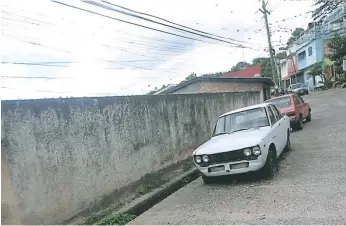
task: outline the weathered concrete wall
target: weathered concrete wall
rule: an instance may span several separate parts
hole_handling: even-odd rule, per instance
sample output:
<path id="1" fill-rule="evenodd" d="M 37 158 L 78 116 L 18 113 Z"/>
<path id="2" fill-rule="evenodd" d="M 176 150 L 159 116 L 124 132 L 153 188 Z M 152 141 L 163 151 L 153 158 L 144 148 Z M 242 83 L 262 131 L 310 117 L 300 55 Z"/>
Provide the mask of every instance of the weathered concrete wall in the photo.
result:
<path id="1" fill-rule="evenodd" d="M 156 96 L 111 97 L 95 98 L 49 99 L 38 100 L 2 101 L 1 137 L 3 150 L 2 155 L 2 188 L 7 190 L 6 199 L 2 198 L 2 206 L 6 206 L 6 223 L 39 224 L 48 224 L 59 223 L 72 217 L 81 211 L 100 201 L 109 194 L 139 179 L 145 175 L 163 168 L 186 158 L 194 148 L 208 139 L 212 131 L 217 116 L 232 109 L 260 102 L 259 92 L 250 92 L 246 93 L 226 93 Z"/>
<path id="2" fill-rule="evenodd" d="M 187 85 L 171 93 L 174 94 L 180 94 L 201 93 L 209 93 L 230 92 L 240 92 L 255 91 L 259 91 L 261 94 L 262 101 L 264 101 L 263 96 L 263 88 L 267 88 L 269 89 L 270 87 L 264 84 L 260 83 L 255 83 L 233 82 L 235 81 L 230 82 L 226 82 L 222 81 L 223 82 L 211 81 L 199 81 Z"/>

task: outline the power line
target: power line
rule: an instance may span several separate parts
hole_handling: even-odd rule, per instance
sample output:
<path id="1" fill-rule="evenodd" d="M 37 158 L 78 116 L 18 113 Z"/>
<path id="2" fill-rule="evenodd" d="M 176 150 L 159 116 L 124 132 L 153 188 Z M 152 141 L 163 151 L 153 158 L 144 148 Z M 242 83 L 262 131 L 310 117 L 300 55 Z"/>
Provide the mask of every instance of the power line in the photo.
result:
<path id="1" fill-rule="evenodd" d="M 68 79 L 76 79 L 73 77 L 65 78 L 67 77 L 61 78 L 53 77 L 37 76 L 1 76 L 1 78 L 5 78 L 18 79 L 49 79 L 53 80 Z"/>
<path id="2" fill-rule="evenodd" d="M 177 34 L 150 27 L 139 24 L 124 20 L 109 16 L 99 13 L 84 9 L 71 5 L 64 3 L 58 1 L 52 0 L 54 2 L 71 8 L 90 13 L 96 15 L 111 19 L 118 21 L 136 26 L 163 33 L 168 34 L 179 37 L 197 41 L 204 42 L 206 43 L 220 45 L 219 43 L 215 43 L 190 37 Z M 227 45 L 225 46 L 234 47 L 241 46 L 237 44 L 236 44 L 226 41 L 210 37 L 210 39 L 213 39 L 222 42 L 234 45 L 232 46 Z"/>
<path id="3" fill-rule="evenodd" d="M 176 27 L 166 24 L 149 19 L 129 13 L 106 6 L 96 2 L 90 1 L 82 1 L 84 2 L 93 5 L 109 10 L 124 14 L 130 16 L 147 21 L 164 26 L 175 29 L 181 31 L 199 36 L 210 39 L 218 41 L 223 42 L 234 45 L 239 45 L 239 47 L 243 47 L 238 43 L 236 43 L 223 40 L 218 38 L 214 38 L 210 36 L 205 35 L 194 32 L 189 31 L 181 28 Z M 222 37 L 222 38 L 227 39 L 229 38 L 226 38 Z"/>
<path id="4" fill-rule="evenodd" d="M 214 36 L 220 38 L 227 39 L 238 42 L 245 43 L 247 43 L 243 41 L 234 39 L 233 38 L 225 37 L 213 34 L 199 30 L 186 26 L 179 24 L 173 22 L 163 18 L 150 14 L 141 12 L 131 9 L 106 1 L 102 0 L 102 2 L 127 10 L 135 13 L 151 17 L 167 22 L 172 24 L 186 28 L 191 30 L 205 34 Z M 132 14 L 128 14 L 127 13 L 122 11 L 117 11 L 129 15 L 134 15 Z M 83 2 L 87 2 L 89 3 L 94 1 L 89 1 L 83 0 Z M 114 10 L 116 10 L 115 8 Z M 144 19 L 146 19 L 145 17 Z M 175 27 L 174 29 L 176 29 Z"/>
<path id="5" fill-rule="evenodd" d="M 36 89 L 32 91 L 37 92 L 49 93 L 62 94 L 70 94 L 74 92 L 58 91 L 42 90 L 36 90 Z M 114 96 L 114 93 L 87 93 L 87 95 L 99 95 Z M 8 89 L 12 89 L 17 90 L 20 88 L 16 88 L 5 86 L 1 86 L 1 88 Z M 21 88 L 20 90 L 22 90 Z"/>
<path id="6" fill-rule="evenodd" d="M 54 64 L 40 63 L 32 62 L 15 62 L 1 61 L 2 64 L 6 64 L 23 65 L 35 66 L 52 67 L 72 67 L 68 65 Z M 112 61 L 101 59 L 101 60 L 106 62 L 118 64 L 126 66 L 130 66 L 126 64 L 119 63 L 116 61 Z M 102 69 L 119 70 L 125 70 L 130 68 L 115 68 L 111 67 L 109 68 L 101 67 Z M 134 69 L 140 69 L 149 70 L 153 70 L 151 69 L 141 67 L 133 66 L 131 65 Z"/>

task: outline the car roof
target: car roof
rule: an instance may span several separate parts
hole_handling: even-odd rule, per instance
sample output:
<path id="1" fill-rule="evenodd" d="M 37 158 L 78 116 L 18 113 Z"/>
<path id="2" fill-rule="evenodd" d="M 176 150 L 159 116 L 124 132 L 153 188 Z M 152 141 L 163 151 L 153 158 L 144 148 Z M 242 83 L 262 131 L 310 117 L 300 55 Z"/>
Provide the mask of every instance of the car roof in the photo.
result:
<path id="1" fill-rule="evenodd" d="M 258 104 L 245 107 L 234 110 L 223 114 L 218 117 L 221 117 L 231 114 L 239 112 L 253 109 L 258 108 L 263 108 L 271 104 L 269 103 L 260 103 L 262 104 Z"/>
<path id="2" fill-rule="evenodd" d="M 294 94 L 287 94 L 283 95 L 269 99 L 264 102 L 266 103 L 270 102 L 269 101 L 281 98 L 286 97 L 290 97 L 296 95 Z"/>

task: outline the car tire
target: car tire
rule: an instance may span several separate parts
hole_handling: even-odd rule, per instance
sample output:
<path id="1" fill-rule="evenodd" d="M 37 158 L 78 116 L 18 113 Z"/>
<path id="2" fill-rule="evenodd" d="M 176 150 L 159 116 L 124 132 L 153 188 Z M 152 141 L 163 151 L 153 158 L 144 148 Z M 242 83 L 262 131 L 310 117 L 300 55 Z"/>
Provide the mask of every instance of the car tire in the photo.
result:
<path id="1" fill-rule="evenodd" d="M 306 119 L 306 122 L 311 122 L 311 110 L 309 110 L 309 114 Z"/>
<path id="2" fill-rule="evenodd" d="M 262 173 L 263 179 L 267 179 L 265 180 L 271 179 L 275 176 L 278 170 L 278 166 L 276 157 L 276 153 L 274 150 L 270 149 L 269 149 L 266 162 L 263 168 L 262 169 Z"/>
<path id="3" fill-rule="evenodd" d="M 284 152 L 289 152 L 291 149 L 291 144 L 290 133 L 288 130 L 287 135 L 287 139 L 286 144 L 284 150 Z"/>
<path id="4" fill-rule="evenodd" d="M 202 175 L 202 178 L 205 184 L 210 184 L 214 182 L 214 179 L 213 178 Z"/>
<path id="5" fill-rule="evenodd" d="M 303 128 L 303 120 L 301 115 L 300 114 L 299 120 L 297 122 L 296 126 L 296 130 L 302 130 Z"/>

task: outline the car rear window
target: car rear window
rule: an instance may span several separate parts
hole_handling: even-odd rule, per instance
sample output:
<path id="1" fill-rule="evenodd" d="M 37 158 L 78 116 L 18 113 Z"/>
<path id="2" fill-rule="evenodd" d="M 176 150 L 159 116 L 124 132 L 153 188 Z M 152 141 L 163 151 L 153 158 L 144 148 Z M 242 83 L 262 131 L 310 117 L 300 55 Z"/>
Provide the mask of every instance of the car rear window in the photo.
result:
<path id="1" fill-rule="evenodd" d="M 283 98 L 279 98 L 267 101 L 268 103 L 272 103 L 273 104 L 278 108 L 283 108 L 291 106 L 291 99 L 288 97 L 281 97 Z"/>

